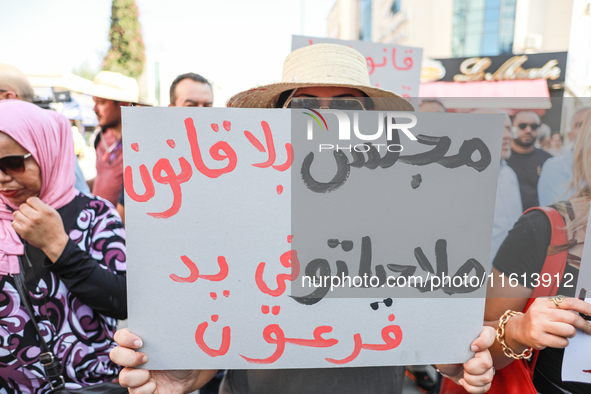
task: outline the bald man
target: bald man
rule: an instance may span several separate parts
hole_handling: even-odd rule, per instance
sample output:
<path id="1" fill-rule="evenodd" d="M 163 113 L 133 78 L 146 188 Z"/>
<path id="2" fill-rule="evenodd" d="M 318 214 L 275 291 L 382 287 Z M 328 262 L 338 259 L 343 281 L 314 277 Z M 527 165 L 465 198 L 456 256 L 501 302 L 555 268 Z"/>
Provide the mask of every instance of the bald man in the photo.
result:
<path id="1" fill-rule="evenodd" d="M 0 100 L 9 99 L 17 99 L 33 103 L 34 91 L 26 75 L 15 67 L 11 65 L 0 63 Z M 75 185 L 76 189 L 84 193 L 90 194 L 90 190 L 85 180 L 77 160 L 75 160 L 75 172 L 76 180 Z"/>
<path id="2" fill-rule="evenodd" d="M 33 103 L 34 94 L 33 89 L 28 80 L 27 76 L 15 67 L 7 64 L 0 63 L 0 100 L 9 99 L 18 99 Z"/>
<path id="3" fill-rule="evenodd" d="M 546 160 L 552 157 L 550 154 L 534 146 L 541 123 L 540 117 L 534 111 L 520 111 L 515 116 L 513 120 L 513 133 L 516 134 L 511 145 L 512 152 L 510 157 L 506 160 L 508 165 L 516 172 L 519 181 L 523 211 L 533 207 L 539 206 L 538 193 L 537 186 L 542 166 Z"/>

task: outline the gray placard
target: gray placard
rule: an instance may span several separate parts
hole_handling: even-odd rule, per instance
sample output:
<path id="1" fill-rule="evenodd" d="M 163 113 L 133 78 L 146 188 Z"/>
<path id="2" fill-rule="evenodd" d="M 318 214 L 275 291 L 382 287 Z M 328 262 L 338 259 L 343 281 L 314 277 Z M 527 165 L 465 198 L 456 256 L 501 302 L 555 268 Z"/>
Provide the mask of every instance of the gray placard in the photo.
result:
<path id="1" fill-rule="evenodd" d="M 128 280 L 129 328 L 143 339 L 149 369 L 316 368 L 465 362 L 471 355 L 469 344 L 481 332 L 484 300 L 476 298 L 466 299 L 444 295 L 436 299 L 395 298 L 390 306 L 380 303 L 376 311 L 369 304 L 382 299 L 328 297 L 313 305 L 303 305 L 290 297 L 295 259 L 294 243 L 308 235 L 294 233 L 292 213 L 293 196 L 314 201 L 323 196 L 308 194 L 302 181 L 291 174 L 288 163 L 293 142 L 293 169 L 300 169 L 308 152 L 292 139 L 292 112 L 288 110 L 200 108 L 136 108 L 123 108 Z M 352 170 L 348 181 L 337 191 L 345 193 L 350 186 L 390 183 L 394 190 L 395 201 L 379 193 L 362 193 L 353 217 L 331 224 L 313 221 L 309 224 L 334 238 L 358 240 L 362 234 L 372 234 L 376 257 L 393 252 L 393 244 L 400 245 L 395 261 L 406 258 L 414 263 L 413 248 L 421 247 L 432 262 L 436 239 L 447 238 L 450 261 L 454 268 L 470 256 L 479 259 L 487 270 L 502 127 L 502 115 L 450 115 L 417 113 L 416 134 L 451 136 L 450 154 L 456 154 L 464 141 L 478 136 L 487 145 L 493 160 L 483 172 L 464 166 L 453 169 L 434 163 L 420 167 L 398 163 L 388 169 L 370 171 L 365 168 Z M 368 211 L 382 229 L 395 222 L 393 231 L 373 235 L 357 216 Z M 420 153 L 430 148 L 418 143 L 404 144 L 405 153 Z M 297 258 L 303 271 L 311 252 L 304 246 Z M 424 177 L 420 187 L 412 190 L 410 177 L 419 171 Z M 324 195 L 326 206 L 339 198 L 336 192 Z M 339 225 L 359 221 L 353 232 Z"/>

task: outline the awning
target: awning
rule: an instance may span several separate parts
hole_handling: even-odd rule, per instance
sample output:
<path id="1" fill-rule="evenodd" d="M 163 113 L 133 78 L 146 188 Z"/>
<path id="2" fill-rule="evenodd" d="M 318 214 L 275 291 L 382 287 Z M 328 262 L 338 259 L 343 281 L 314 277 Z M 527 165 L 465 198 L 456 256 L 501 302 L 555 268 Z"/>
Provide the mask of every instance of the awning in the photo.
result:
<path id="1" fill-rule="evenodd" d="M 551 105 L 547 82 L 544 78 L 533 80 L 480 81 L 470 82 L 433 82 L 420 84 L 419 91 L 419 98 L 437 98 L 448 108 L 508 108 L 531 109 L 549 109 Z"/>
<path id="2" fill-rule="evenodd" d="M 86 93 L 91 91 L 93 84 L 93 82 L 84 78 L 71 73 L 59 74 L 35 75 L 28 75 L 29 81 L 33 87 L 50 87 L 62 90 L 68 90 L 80 93 Z"/>

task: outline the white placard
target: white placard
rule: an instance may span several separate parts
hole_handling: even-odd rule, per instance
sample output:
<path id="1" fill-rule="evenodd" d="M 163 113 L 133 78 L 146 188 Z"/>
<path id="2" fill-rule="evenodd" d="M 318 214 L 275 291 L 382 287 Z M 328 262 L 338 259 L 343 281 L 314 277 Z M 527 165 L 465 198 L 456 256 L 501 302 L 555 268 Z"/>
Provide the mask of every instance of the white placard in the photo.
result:
<path id="1" fill-rule="evenodd" d="M 589 383 L 591 383 L 591 347 L 591 336 L 586 334 L 577 329 L 576 337 L 569 339 L 569 344 L 565 349 L 562 367 L 562 380 Z M 578 296 L 583 288 L 588 293 L 584 300 L 587 302 L 591 302 L 590 294 L 591 296 L 591 248 L 584 248 L 583 251 L 577 282 L 576 296 Z M 585 235 L 585 245 L 591 245 L 591 232 L 587 231 Z M 589 218 L 591 218 L 591 209 Z"/>

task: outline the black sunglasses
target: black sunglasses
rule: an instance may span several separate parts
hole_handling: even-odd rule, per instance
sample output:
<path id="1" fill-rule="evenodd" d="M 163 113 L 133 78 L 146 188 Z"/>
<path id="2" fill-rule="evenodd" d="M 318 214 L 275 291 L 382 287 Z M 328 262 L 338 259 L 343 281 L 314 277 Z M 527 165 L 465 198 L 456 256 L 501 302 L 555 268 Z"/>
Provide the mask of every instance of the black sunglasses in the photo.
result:
<path id="1" fill-rule="evenodd" d="M 361 101 L 353 98 L 308 98 L 294 97 L 296 98 L 291 98 L 285 103 L 284 108 L 300 108 L 323 109 L 352 110 L 366 110 Z"/>
<path id="2" fill-rule="evenodd" d="M 25 170 L 25 160 L 31 156 L 31 153 L 27 153 L 29 154 L 23 155 L 7 156 L 0 158 L 0 170 L 5 174 L 11 176 L 22 174 Z"/>
<path id="3" fill-rule="evenodd" d="M 521 130 L 525 130 L 529 125 L 533 132 L 534 131 L 538 129 L 541 125 L 536 123 L 519 123 L 518 126 Z"/>

